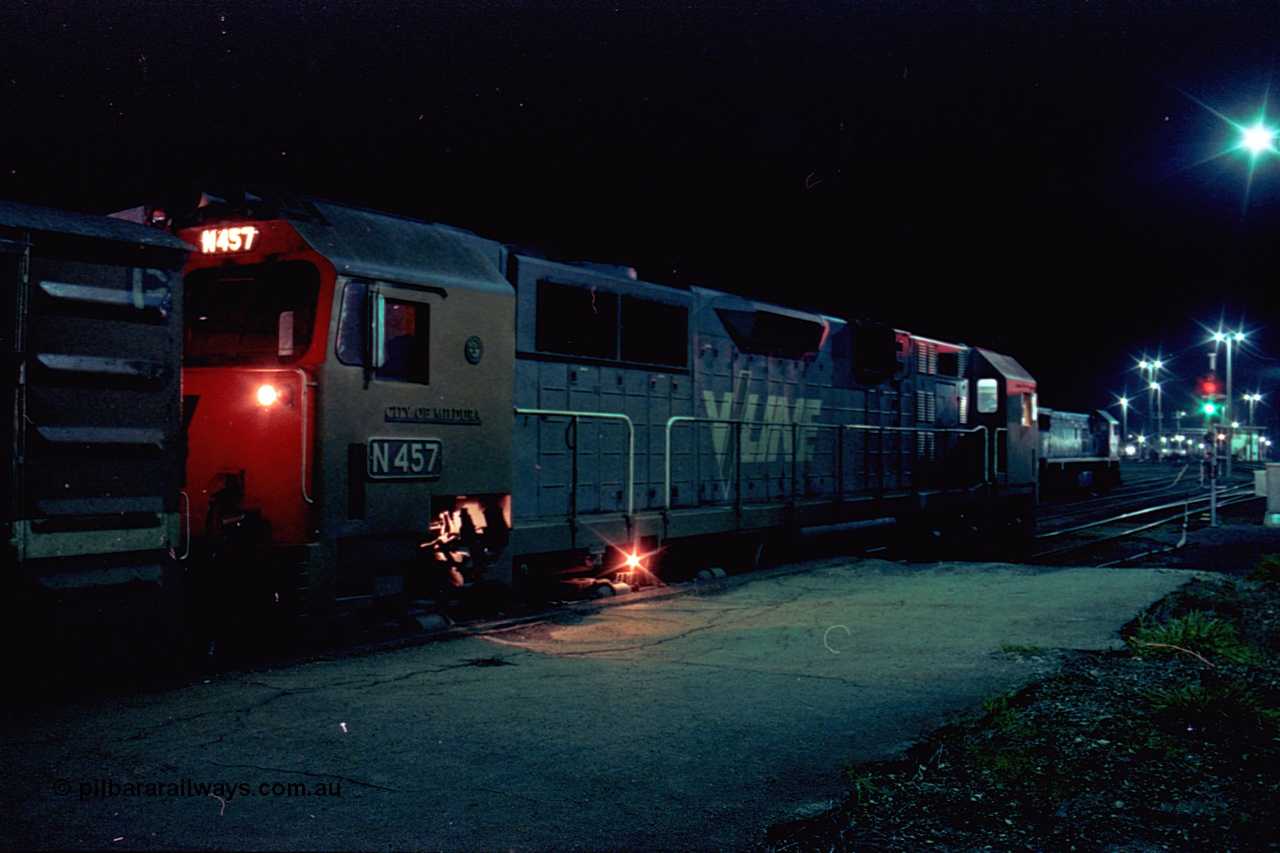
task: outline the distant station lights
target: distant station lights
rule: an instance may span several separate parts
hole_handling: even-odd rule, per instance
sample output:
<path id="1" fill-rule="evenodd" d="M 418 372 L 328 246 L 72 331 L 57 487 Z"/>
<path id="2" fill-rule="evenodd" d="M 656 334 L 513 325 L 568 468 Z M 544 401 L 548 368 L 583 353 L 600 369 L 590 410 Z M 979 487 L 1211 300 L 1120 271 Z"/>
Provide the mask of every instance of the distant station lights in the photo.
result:
<path id="1" fill-rule="evenodd" d="M 1222 331 L 1213 332 L 1212 340 L 1219 343 L 1226 342 L 1243 342 L 1246 336 L 1243 331 L 1226 332 Z"/>
<path id="2" fill-rule="evenodd" d="M 1242 130 L 1241 141 L 1241 146 L 1255 156 L 1260 155 L 1265 152 L 1278 150 L 1273 146 L 1277 131 L 1260 122 Z"/>

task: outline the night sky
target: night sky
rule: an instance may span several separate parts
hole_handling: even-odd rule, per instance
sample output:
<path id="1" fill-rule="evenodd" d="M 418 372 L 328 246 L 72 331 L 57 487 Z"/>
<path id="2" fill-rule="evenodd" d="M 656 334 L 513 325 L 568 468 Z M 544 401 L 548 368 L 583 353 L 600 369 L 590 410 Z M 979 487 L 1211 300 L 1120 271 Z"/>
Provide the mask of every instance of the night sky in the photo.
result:
<path id="1" fill-rule="evenodd" d="M 1236 388 L 1268 394 L 1260 419 L 1280 412 L 1280 153 L 1255 159 L 1229 148 L 1266 107 L 1280 66 L 1280 3 L 1146 0 L 881 0 L 754 2 L 389 2 L 20 1 L 8 4 L 0 37 L 0 198 L 95 213 L 185 196 L 195 184 L 254 183 L 444 222 L 564 257 L 629 264 L 650 281 L 724 289 L 849 317 L 870 317 L 919 333 L 1014 354 L 1040 381 L 1042 406 L 1083 410 L 1110 405 L 1125 387 L 1146 408 L 1135 358 L 1159 353 L 1170 361 L 1164 411 L 1190 406 L 1191 377 L 1207 367 L 1205 326 L 1242 325 L 1252 336 L 1236 358 Z"/>

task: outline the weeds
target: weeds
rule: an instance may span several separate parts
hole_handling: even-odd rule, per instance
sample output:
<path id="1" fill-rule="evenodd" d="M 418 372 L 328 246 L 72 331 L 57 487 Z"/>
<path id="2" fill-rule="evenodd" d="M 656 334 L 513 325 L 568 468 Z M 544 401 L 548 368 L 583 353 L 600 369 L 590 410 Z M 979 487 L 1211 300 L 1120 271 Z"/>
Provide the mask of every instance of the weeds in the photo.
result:
<path id="1" fill-rule="evenodd" d="M 1209 735 L 1273 735 L 1280 734 L 1280 712 L 1269 706 L 1266 700 L 1252 684 L 1242 680 L 1203 679 L 1199 682 L 1187 683 L 1152 691 L 1146 694 L 1153 717 L 1176 730 Z"/>
<path id="2" fill-rule="evenodd" d="M 1032 754 L 1035 741 L 1042 735 L 1027 710 L 1016 703 L 1017 693 L 988 693 L 981 701 L 985 716 L 975 723 L 965 745 L 964 753 L 967 763 L 977 772 L 987 777 L 995 784 L 1010 790 L 1029 794 L 1038 785 L 1041 767 Z"/>
<path id="3" fill-rule="evenodd" d="M 1276 553 L 1261 555 L 1251 573 L 1247 575 L 1248 579 L 1264 583 L 1272 584 L 1280 582 L 1280 554 Z"/>
<path id="4" fill-rule="evenodd" d="M 1018 709 L 1015 704 L 1016 692 L 992 692 L 983 696 L 981 700 L 982 707 L 986 715 L 990 718 L 993 725 L 1002 728 L 1007 727 L 1015 723 L 1018 717 Z"/>
<path id="5" fill-rule="evenodd" d="M 1173 733 L 1215 737 L 1239 737 L 1280 734 L 1280 712 L 1272 708 L 1247 677 L 1235 677 L 1218 669 L 1211 658 L 1244 667 L 1262 667 L 1266 662 L 1265 656 L 1246 642 L 1236 625 L 1207 611 L 1195 610 L 1159 623 L 1147 618 L 1142 619 L 1129 642 L 1137 656 L 1164 657 L 1178 653 L 1192 655 L 1217 671 L 1202 670 L 1198 678 L 1144 691 L 1153 723 Z"/>
<path id="6" fill-rule="evenodd" d="M 1145 616 L 1140 621 L 1132 636 L 1127 640 L 1135 654 L 1141 656 L 1170 656 L 1178 652 L 1189 654 L 1212 666 L 1211 655 L 1233 663 L 1254 667 L 1262 663 L 1262 656 L 1242 639 L 1239 629 L 1233 624 L 1210 613 L 1202 611 L 1191 611 L 1182 616 L 1169 619 L 1159 623 Z"/>
<path id="7" fill-rule="evenodd" d="M 847 761 L 844 770 L 844 775 L 853 783 L 850 791 L 848 804 L 856 808 L 870 802 L 871 798 L 876 792 L 878 788 L 872 783 L 873 775 L 868 772 L 860 772 L 859 766 Z"/>

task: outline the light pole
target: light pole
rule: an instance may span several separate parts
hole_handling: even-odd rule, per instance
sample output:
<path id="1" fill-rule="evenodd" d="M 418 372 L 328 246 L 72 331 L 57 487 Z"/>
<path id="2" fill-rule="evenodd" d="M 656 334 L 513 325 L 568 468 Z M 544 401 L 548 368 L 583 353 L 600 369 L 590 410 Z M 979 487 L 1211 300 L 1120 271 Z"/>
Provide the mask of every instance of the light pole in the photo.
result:
<path id="1" fill-rule="evenodd" d="M 1159 382 L 1153 381 L 1150 386 L 1155 393 L 1156 403 L 1156 435 L 1159 439 L 1161 446 L 1157 448 L 1158 455 L 1162 452 L 1165 439 L 1163 435 L 1162 414 L 1162 390 Z M 1157 366 L 1160 362 L 1156 362 Z"/>
<path id="2" fill-rule="evenodd" d="M 1241 330 L 1226 332 L 1220 330 L 1213 334 L 1213 340 L 1218 343 L 1225 343 L 1227 368 L 1226 377 L 1224 423 L 1232 424 L 1233 349 L 1245 340 L 1245 333 Z M 1234 431 L 1229 428 L 1226 451 L 1226 474 L 1229 479 L 1233 472 L 1233 445 Z"/>
<path id="3" fill-rule="evenodd" d="M 1249 418 L 1248 422 L 1249 440 L 1249 456 L 1251 461 L 1258 461 L 1258 449 L 1256 443 L 1255 420 L 1255 413 L 1256 405 L 1262 398 L 1261 393 L 1256 393 L 1243 395 L 1243 399 L 1249 404 Z"/>
<path id="4" fill-rule="evenodd" d="M 1144 372 L 1144 379 L 1147 386 L 1147 410 L 1144 419 L 1144 432 L 1150 432 L 1150 419 L 1153 408 L 1153 396 L 1159 388 L 1157 380 L 1159 370 L 1163 367 L 1163 363 L 1160 359 L 1149 360 L 1144 357 L 1138 364 L 1139 369 Z M 1160 433 L 1159 416 L 1157 415 L 1157 423 L 1156 438 Z M 1143 453 L 1144 459 L 1147 454 Z"/>
<path id="5" fill-rule="evenodd" d="M 1127 424 L 1129 401 L 1127 396 L 1119 396 L 1118 401 L 1122 411 L 1122 444 L 1120 452 L 1123 457 L 1128 441 L 1128 429 Z"/>

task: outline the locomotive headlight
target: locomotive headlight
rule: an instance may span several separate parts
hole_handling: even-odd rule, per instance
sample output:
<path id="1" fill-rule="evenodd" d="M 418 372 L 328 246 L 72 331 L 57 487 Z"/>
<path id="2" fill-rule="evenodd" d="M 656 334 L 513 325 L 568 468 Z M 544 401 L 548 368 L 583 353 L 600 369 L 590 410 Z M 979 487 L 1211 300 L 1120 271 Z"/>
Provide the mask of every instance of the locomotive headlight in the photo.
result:
<path id="1" fill-rule="evenodd" d="M 643 558 L 634 550 L 625 555 L 624 564 L 625 568 L 629 571 L 633 571 L 643 569 Z"/>
<path id="2" fill-rule="evenodd" d="M 287 407 L 292 406 L 292 391 L 287 385 L 279 385 L 263 384 L 257 390 L 255 396 L 257 402 L 264 408 L 271 408 L 279 405 Z"/>

